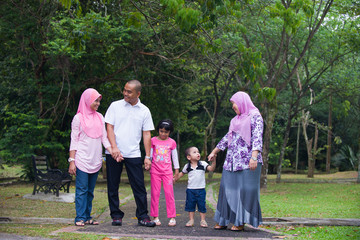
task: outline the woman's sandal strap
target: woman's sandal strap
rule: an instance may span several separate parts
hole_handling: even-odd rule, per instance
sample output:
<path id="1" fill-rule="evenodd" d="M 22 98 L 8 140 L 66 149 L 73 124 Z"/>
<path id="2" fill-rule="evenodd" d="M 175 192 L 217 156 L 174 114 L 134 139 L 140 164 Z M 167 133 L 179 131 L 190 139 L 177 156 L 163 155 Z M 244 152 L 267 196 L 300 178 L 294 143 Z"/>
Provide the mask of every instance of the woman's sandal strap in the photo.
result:
<path id="1" fill-rule="evenodd" d="M 85 226 L 85 224 L 83 220 L 81 220 L 76 222 L 75 221 L 75 226 L 82 226 L 80 227 Z"/>
<path id="2" fill-rule="evenodd" d="M 91 219 L 87 221 L 83 224 L 90 225 L 98 225 L 100 224 L 96 221 L 92 219 Z"/>
<path id="3" fill-rule="evenodd" d="M 222 226 L 218 224 L 216 224 L 214 228 L 216 230 L 222 230 L 227 229 L 227 226 Z"/>

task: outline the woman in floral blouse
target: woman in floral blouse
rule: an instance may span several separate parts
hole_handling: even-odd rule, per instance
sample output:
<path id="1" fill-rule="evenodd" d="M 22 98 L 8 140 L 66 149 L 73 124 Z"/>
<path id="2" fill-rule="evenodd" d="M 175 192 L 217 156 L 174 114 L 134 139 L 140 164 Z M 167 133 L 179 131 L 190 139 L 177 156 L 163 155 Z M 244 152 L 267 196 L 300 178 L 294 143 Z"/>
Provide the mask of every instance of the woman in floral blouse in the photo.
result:
<path id="1" fill-rule="evenodd" d="M 219 151 L 223 151 L 227 148 L 227 155 L 224 163 L 218 198 L 218 203 L 214 218 L 217 223 L 214 229 L 226 229 L 228 224 L 233 223 L 231 230 L 236 231 L 243 231 L 245 223 L 257 228 L 262 222 L 262 218 L 260 204 L 260 181 L 261 169 L 263 161 L 260 153 L 262 149 L 263 121 L 262 117 L 259 111 L 252 102 L 248 94 L 244 92 L 238 92 L 231 97 L 232 108 L 237 115 L 231 120 L 229 130 L 208 157 L 209 160 L 215 158 Z"/>

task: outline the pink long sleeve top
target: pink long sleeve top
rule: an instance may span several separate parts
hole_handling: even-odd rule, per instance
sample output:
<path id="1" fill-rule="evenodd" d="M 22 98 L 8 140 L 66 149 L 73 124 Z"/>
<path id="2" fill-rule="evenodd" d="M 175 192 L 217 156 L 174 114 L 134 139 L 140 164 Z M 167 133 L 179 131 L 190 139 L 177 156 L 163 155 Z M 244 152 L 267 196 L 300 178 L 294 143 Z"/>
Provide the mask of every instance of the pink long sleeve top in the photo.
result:
<path id="1" fill-rule="evenodd" d="M 81 126 L 80 121 L 78 114 L 74 116 L 72 121 L 71 132 L 71 136 L 70 151 L 75 150 L 75 164 L 77 168 L 84 172 L 89 173 L 95 173 L 101 169 L 102 163 L 102 151 L 103 153 L 102 145 L 106 148 L 111 146 L 109 141 L 107 137 L 107 133 L 105 127 L 105 123 L 103 126 L 103 133 L 101 137 L 97 138 L 92 138 L 86 135 Z M 104 124 L 104 119 L 102 116 L 102 120 Z"/>

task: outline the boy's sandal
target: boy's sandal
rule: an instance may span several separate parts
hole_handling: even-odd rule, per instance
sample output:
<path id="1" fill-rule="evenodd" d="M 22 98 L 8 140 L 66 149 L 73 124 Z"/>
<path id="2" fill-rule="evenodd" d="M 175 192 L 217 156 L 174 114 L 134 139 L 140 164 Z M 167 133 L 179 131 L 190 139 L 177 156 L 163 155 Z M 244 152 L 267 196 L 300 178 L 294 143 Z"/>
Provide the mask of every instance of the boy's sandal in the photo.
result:
<path id="1" fill-rule="evenodd" d="M 186 227 L 193 227 L 194 225 L 194 220 L 190 220 L 186 223 Z"/>
<path id="2" fill-rule="evenodd" d="M 172 227 L 176 226 L 176 220 L 174 219 L 170 219 L 170 222 L 169 220 L 168 226 Z"/>
<path id="3" fill-rule="evenodd" d="M 244 225 L 236 226 L 235 225 L 231 227 L 231 231 L 243 231 L 244 229 Z"/>
<path id="4" fill-rule="evenodd" d="M 77 226 L 81 227 L 85 226 L 85 224 L 83 220 L 82 220 L 75 222 L 75 226 Z"/>
<path id="5" fill-rule="evenodd" d="M 83 224 L 88 225 L 99 225 L 99 222 L 96 221 L 92 219 L 85 221 L 85 223 Z"/>
<path id="6" fill-rule="evenodd" d="M 201 220 L 200 222 L 200 226 L 204 228 L 207 228 L 208 226 L 207 222 L 205 220 Z"/>
<path id="7" fill-rule="evenodd" d="M 222 226 L 218 224 L 217 223 L 214 227 L 215 230 L 223 230 L 227 229 L 227 226 Z"/>
<path id="8" fill-rule="evenodd" d="M 160 226 L 161 224 L 160 220 L 157 218 L 158 219 L 154 219 L 153 222 L 157 225 L 155 226 Z"/>

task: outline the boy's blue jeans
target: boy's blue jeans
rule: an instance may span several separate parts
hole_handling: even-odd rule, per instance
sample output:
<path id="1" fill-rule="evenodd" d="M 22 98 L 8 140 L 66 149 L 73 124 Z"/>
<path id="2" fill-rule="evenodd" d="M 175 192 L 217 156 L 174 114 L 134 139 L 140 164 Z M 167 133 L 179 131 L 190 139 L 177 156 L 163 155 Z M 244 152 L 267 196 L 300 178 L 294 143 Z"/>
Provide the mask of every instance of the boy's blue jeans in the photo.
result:
<path id="1" fill-rule="evenodd" d="M 96 182 L 98 175 L 99 172 L 94 173 L 90 174 L 82 171 L 77 168 L 76 171 L 76 186 L 75 201 L 76 215 L 75 222 L 82 220 L 85 222 L 91 219 L 92 202 L 94 197 L 94 194 L 93 194 Z"/>
<path id="2" fill-rule="evenodd" d="M 185 211 L 190 212 L 195 212 L 196 208 L 196 206 L 198 207 L 198 211 L 202 213 L 206 213 L 206 190 L 204 189 L 187 189 L 186 192 L 186 196 Z"/>

